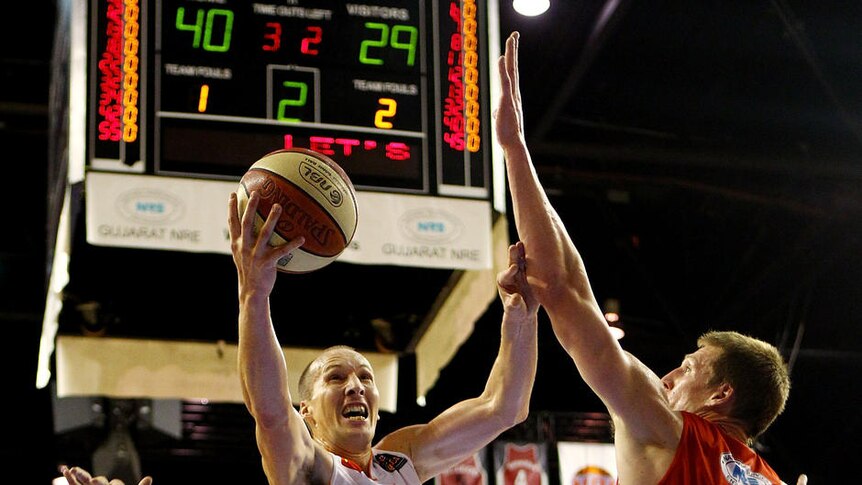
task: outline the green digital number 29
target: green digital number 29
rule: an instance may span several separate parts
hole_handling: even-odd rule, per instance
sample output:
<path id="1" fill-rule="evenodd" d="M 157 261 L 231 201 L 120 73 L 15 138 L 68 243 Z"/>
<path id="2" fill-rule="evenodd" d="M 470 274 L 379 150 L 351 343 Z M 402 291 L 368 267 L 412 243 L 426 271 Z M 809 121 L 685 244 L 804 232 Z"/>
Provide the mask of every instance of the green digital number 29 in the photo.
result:
<path id="1" fill-rule="evenodd" d="M 359 57 L 359 61 L 363 64 L 374 65 L 384 65 L 383 59 L 369 55 L 369 49 L 374 48 L 385 48 L 390 45 L 392 48 L 406 51 L 406 64 L 409 66 L 414 66 L 418 39 L 418 30 L 416 27 L 407 25 L 396 25 L 392 26 L 390 34 L 390 27 L 386 24 L 374 22 L 369 22 L 365 23 L 366 30 L 379 31 L 378 37 L 374 39 L 366 39 L 361 42 Z"/>

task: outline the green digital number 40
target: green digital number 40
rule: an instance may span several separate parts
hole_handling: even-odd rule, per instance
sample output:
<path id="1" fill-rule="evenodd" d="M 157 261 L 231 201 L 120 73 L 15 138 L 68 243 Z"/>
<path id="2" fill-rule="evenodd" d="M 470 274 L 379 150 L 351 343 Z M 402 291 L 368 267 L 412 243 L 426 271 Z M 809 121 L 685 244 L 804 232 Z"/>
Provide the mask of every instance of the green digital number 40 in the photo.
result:
<path id="1" fill-rule="evenodd" d="M 194 15 L 193 23 L 187 23 L 185 16 L 185 8 L 179 7 L 176 13 L 175 24 L 176 30 L 194 32 L 192 43 L 194 48 L 202 48 L 206 51 L 213 52 L 227 52 L 230 48 L 234 15 L 231 10 L 223 9 L 197 9 Z M 213 34 L 216 27 L 223 27 L 220 43 L 213 43 Z"/>

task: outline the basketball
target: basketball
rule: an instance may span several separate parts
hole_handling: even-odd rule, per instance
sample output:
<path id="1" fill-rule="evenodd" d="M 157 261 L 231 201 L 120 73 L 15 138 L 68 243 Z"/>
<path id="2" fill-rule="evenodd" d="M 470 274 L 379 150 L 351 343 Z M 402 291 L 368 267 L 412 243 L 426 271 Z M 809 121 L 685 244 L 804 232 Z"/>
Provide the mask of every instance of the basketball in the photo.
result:
<path id="1" fill-rule="evenodd" d="M 277 246 L 297 237 L 305 236 L 305 243 L 290 256 L 279 261 L 277 267 L 279 271 L 289 273 L 308 273 L 319 269 L 333 262 L 346 248 L 354 236 L 358 220 L 357 202 L 354 186 L 345 172 L 338 164 L 325 155 L 308 149 L 293 148 L 273 151 L 254 162 L 241 179 L 237 191 L 239 217 L 243 217 L 251 192 L 256 191 L 261 195 L 255 219 L 255 230 L 259 232 L 274 203 L 280 204 L 283 210 L 270 241 L 270 245 Z"/>

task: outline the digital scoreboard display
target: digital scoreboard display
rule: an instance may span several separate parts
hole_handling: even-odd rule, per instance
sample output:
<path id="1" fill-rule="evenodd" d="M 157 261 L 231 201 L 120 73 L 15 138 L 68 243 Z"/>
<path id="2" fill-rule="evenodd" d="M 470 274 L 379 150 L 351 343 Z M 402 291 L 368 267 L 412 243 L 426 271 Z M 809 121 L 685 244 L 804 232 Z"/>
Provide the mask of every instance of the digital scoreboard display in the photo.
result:
<path id="1" fill-rule="evenodd" d="M 240 0 L 90 0 L 88 162 L 90 170 L 109 170 L 210 179 L 238 179 L 252 163 L 269 151 L 290 147 L 305 147 L 324 153 L 343 166 L 358 189 L 489 199 L 491 136 L 488 78 L 488 28 L 484 2 L 469 1 L 400 0 L 353 3 L 340 0 L 284 0 L 269 3 Z"/>

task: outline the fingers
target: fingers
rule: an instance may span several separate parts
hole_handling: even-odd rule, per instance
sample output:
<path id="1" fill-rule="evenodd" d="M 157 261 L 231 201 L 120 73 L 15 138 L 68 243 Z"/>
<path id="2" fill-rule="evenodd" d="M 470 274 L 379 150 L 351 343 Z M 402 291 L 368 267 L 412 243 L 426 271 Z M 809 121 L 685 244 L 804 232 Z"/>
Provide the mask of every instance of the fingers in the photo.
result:
<path id="1" fill-rule="evenodd" d="M 237 201 L 237 196 L 235 192 L 231 192 L 229 196 L 228 207 L 228 225 L 232 237 L 239 226 L 238 208 Z"/>
<path id="2" fill-rule="evenodd" d="M 505 299 L 508 295 L 510 303 L 520 306 L 521 304 L 525 305 L 526 310 L 532 313 L 538 311 L 540 305 L 532 287 L 528 279 L 526 248 L 522 241 L 517 241 L 508 247 L 509 264 L 507 268 L 501 271 L 498 275 L 497 282 L 501 296 Z M 515 295 L 518 299 L 510 299 Z"/>
<path id="3" fill-rule="evenodd" d="M 62 464 L 59 468 L 60 473 L 65 477 L 69 485 L 84 485 L 89 484 L 92 478 L 88 472 L 78 467 L 72 467 L 70 468 Z"/>
<path id="4" fill-rule="evenodd" d="M 299 236 L 287 242 L 284 246 L 287 252 L 292 252 L 300 247 L 304 244 L 306 240 L 304 236 Z"/>
<path id="5" fill-rule="evenodd" d="M 508 247 L 508 267 L 500 272 L 497 279 L 498 285 L 510 292 L 518 292 L 520 287 L 526 284 L 526 278 L 525 274 L 526 268 L 526 261 L 524 247 L 522 242 L 518 241 Z"/>
<path id="6" fill-rule="evenodd" d="M 503 55 L 498 58 L 498 72 L 501 83 L 501 90 L 504 95 L 511 92 L 511 81 L 509 78 L 506 57 L 507 56 Z"/>
<path id="7" fill-rule="evenodd" d="M 246 237 L 251 237 L 254 233 L 253 229 L 254 227 L 254 222 L 257 212 L 258 206 L 260 202 L 260 195 L 254 190 L 250 195 L 248 200 L 241 220 L 242 232 L 248 236 Z"/>
<path id="8" fill-rule="evenodd" d="M 268 244 L 274 232 L 283 210 L 281 204 L 273 204 L 271 209 L 260 231 L 258 238 L 259 245 L 262 242 Z M 256 193 L 253 194 L 253 198 L 256 194 Z"/>
<path id="9" fill-rule="evenodd" d="M 522 135 L 524 130 L 519 82 L 518 59 L 518 49 L 519 35 L 517 31 L 507 37 L 504 54 L 498 59 L 498 68 L 501 85 L 501 97 L 498 106 L 494 113 L 498 135 L 504 145 L 513 140 L 515 136 Z"/>
<path id="10" fill-rule="evenodd" d="M 517 292 L 517 280 L 518 268 L 517 264 L 510 262 L 507 268 L 500 271 L 497 276 L 497 284 L 500 288 L 509 292 Z"/>
<path id="11" fill-rule="evenodd" d="M 514 95 L 513 89 L 513 85 L 517 86 L 517 42 L 518 34 L 514 31 L 507 39 L 504 54 L 499 58 L 498 63 L 499 76 L 501 81 L 502 90 L 504 94 L 509 94 Z"/>
<path id="12" fill-rule="evenodd" d="M 70 468 L 62 464 L 59 469 L 70 485 L 125 485 L 122 481 L 116 479 L 109 482 L 107 478 L 102 476 L 92 477 L 90 473 L 79 467 L 72 467 Z"/>
<path id="13" fill-rule="evenodd" d="M 511 308 L 520 309 L 524 309 L 527 307 L 526 303 L 521 295 L 517 293 L 514 293 L 509 296 L 509 300 L 507 305 Z"/>
<path id="14" fill-rule="evenodd" d="M 508 261 L 510 265 L 514 264 L 518 264 L 519 258 L 519 252 L 518 247 L 516 242 L 515 244 L 511 244 L 508 248 Z"/>
<path id="15" fill-rule="evenodd" d="M 513 245 L 516 252 L 516 256 L 520 272 L 526 271 L 526 252 L 524 244 L 522 241 L 518 241 Z"/>
<path id="16" fill-rule="evenodd" d="M 506 44 L 506 62 L 508 69 L 508 73 L 511 78 L 511 82 L 516 86 L 519 86 L 518 69 L 518 55 L 519 33 L 516 31 L 509 35 Z"/>
<path id="17" fill-rule="evenodd" d="M 228 209 L 228 221 L 231 240 L 231 250 L 238 269 L 242 274 L 252 267 L 269 268 L 275 269 L 278 261 L 294 252 L 305 243 L 306 239 L 300 236 L 279 245 L 274 245 L 272 241 L 284 209 L 280 204 L 272 204 L 265 220 L 261 223 L 257 212 L 261 203 L 261 195 L 254 190 L 249 196 L 241 218 L 238 211 L 240 202 L 239 197 L 236 193 L 229 194 Z"/>
<path id="18" fill-rule="evenodd" d="M 109 480 L 103 476 L 92 477 L 90 473 L 79 467 L 69 467 L 61 464 L 58 468 L 60 473 L 65 477 L 69 485 L 126 485 L 121 479 L 113 479 Z M 146 476 L 140 481 L 138 485 L 152 485 L 153 481 L 152 477 Z"/>
<path id="19" fill-rule="evenodd" d="M 69 485 L 79 485 L 79 484 L 72 474 L 69 468 L 65 465 L 60 465 L 58 468 L 60 473 L 64 476 L 66 480 Z"/>
<path id="20" fill-rule="evenodd" d="M 264 244 L 269 245 L 269 242 L 276 228 L 278 222 L 283 210 L 280 204 L 273 204 L 272 208 L 265 222 L 261 229 L 258 239 L 258 244 Z M 300 247 L 306 242 L 304 236 L 298 236 L 282 245 L 280 245 L 274 253 L 274 259 L 278 260 L 288 255 Z"/>
<path id="21" fill-rule="evenodd" d="M 517 241 L 517 242 L 509 246 L 509 264 L 517 270 L 516 276 L 523 278 L 526 278 L 526 258 L 525 247 L 521 241 Z"/>
<path id="22" fill-rule="evenodd" d="M 276 248 L 274 252 L 274 260 L 279 261 L 283 258 L 288 256 L 304 244 L 305 240 L 304 236 L 300 236 L 295 238 Z"/>
<path id="23" fill-rule="evenodd" d="M 283 211 L 282 205 L 276 203 L 272 205 L 270 211 L 257 236 L 258 241 L 268 244 L 277 226 Z M 261 198 L 257 192 L 252 192 L 242 219 L 243 233 L 250 235 L 254 233 L 253 228 L 255 214 Z M 295 238 L 286 245 L 291 247 L 288 251 L 294 250 L 301 246 L 304 242 L 304 238 Z M 235 200 L 235 196 L 231 195 L 231 201 Z"/>
<path id="24" fill-rule="evenodd" d="M 254 234 L 253 226 L 254 222 L 254 218 L 260 201 L 260 197 L 255 191 L 251 194 L 246 202 L 246 206 L 241 219 L 239 214 L 240 204 L 236 192 L 229 193 L 228 210 L 228 222 L 229 232 L 232 240 L 237 240 L 241 235 L 250 240 Z"/>

